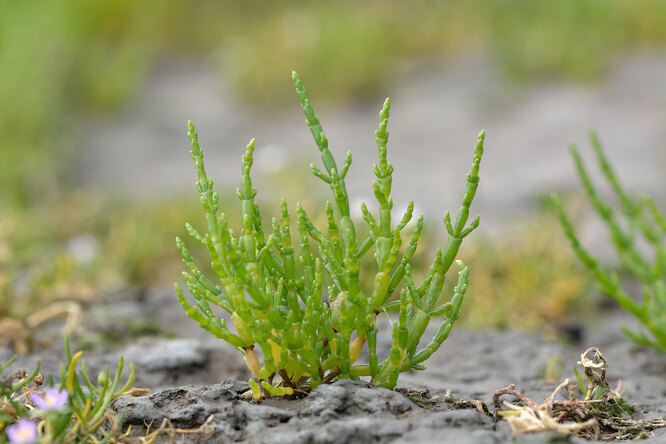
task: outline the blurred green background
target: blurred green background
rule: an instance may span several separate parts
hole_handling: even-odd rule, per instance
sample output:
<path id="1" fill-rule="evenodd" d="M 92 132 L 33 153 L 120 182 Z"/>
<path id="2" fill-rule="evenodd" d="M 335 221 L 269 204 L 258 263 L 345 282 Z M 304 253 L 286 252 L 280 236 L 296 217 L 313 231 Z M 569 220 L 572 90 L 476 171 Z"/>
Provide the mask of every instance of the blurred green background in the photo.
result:
<path id="1" fill-rule="evenodd" d="M 179 260 L 172 239 L 181 232 L 184 221 L 200 221 L 197 198 L 152 201 L 148 203 L 85 192 L 68 183 L 70 161 L 81 153 L 72 138 L 83 117 L 104 117 L 125 111 L 161 61 L 210 59 L 217 67 L 220 80 L 232 85 L 234 93 L 257 108 L 278 109 L 293 93 L 283 80 L 295 68 L 306 80 L 312 96 L 340 107 L 372 98 L 398 80 L 406 65 L 432 65 L 471 54 L 481 54 L 492 59 L 508 82 L 518 86 L 551 79 L 590 84 L 598 80 L 617 57 L 635 50 L 666 47 L 666 1 L 586 0 L 391 1 L 383 0 L 326 2 L 274 1 L 79 0 L 41 1 L 0 0 L 0 316 L 22 319 L 54 299 L 89 300 L 111 289 L 168 285 L 179 277 Z M 519 249 L 486 239 L 469 249 L 479 282 L 471 287 L 493 312 L 492 294 L 510 294 L 517 285 L 523 297 L 501 312 L 524 306 L 528 313 L 553 313 L 551 309 L 536 310 L 526 303 L 546 286 L 551 289 L 557 314 L 565 314 L 570 301 L 590 287 L 564 244 L 545 252 L 542 239 L 528 234 L 516 235 Z M 522 326 L 519 312 L 508 325 L 506 319 L 491 322 L 497 326 Z M 537 314 L 525 322 L 526 329 L 536 326 L 543 316 Z M 558 227 L 553 217 L 535 223 Z M 489 325 L 476 319 L 468 321 L 471 326 Z"/>

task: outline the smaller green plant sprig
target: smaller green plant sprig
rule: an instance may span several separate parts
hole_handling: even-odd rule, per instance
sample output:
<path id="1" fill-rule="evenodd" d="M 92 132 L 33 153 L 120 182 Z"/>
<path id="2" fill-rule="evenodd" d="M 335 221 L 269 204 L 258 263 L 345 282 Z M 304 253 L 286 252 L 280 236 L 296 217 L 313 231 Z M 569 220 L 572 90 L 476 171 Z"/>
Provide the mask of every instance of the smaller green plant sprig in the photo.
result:
<path id="1" fill-rule="evenodd" d="M 81 359 L 82 352 L 71 355 L 69 343 L 66 337 L 65 342 L 66 363 L 61 366 L 61 385 L 59 389 L 54 389 L 52 381 L 48 384 L 52 387 L 44 391 L 40 388 L 44 383 L 44 377 L 39 371 L 39 363 L 31 373 L 22 377 L 18 381 L 0 385 L 0 443 L 31 442 L 64 444 L 69 443 L 91 443 L 120 442 L 127 436 L 121 432 L 119 418 L 108 409 L 111 401 L 122 394 L 140 394 L 145 391 L 138 389 L 130 389 L 134 376 L 134 367 L 130 362 L 130 374 L 124 387 L 119 388 L 124 363 L 121 356 L 116 373 L 112 378 L 108 365 L 98 376 L 96 384 L 89 377 L 85 368 L 85 361 L 81 361 L 81 369 L 77 370 L 78 363 Z M 0 367 L 0 374 L 14 361 L 15 357 Z"/>
<path id="2" fill-rule="evenodd" d="M 136 389 L 129 391 L 134 378 L 135 374 L 134 364 L 130 363 L 130 373 L 125 384 L 120 388 L 120 380 L 124 365 L 124 358 L 120 357 L 116 371 L 113 377 L 108 366 L 98 375 L 96 384 L 90 379 L 86 372 L 85 361 L 81 361 L 81 369 L 77 371 L 77 365 L 83 354 L 80 350 L 72 356 L 68 340 L 65 339 L 65 348 L 67 363 L 61 366 L 61 379 L 63 388 L 69 395 L 69 403 L 75 422 L 67 433 L 68 442 L 84 442 L 101 432 L 107 439 L 113 435 L 102 428 L 106 422 L 117 435 L 118 433 L 118 424 L 115 417 L 109 413 L 108 408 L 112 400 L 125 393 L 135 393 Z"/>
<path id="3" fill-rule="evenodd" d="M 20 400 L 18 394 L 24 391 L 24 387 L 28 386 L 39 373 L 40 364 L 38 363 L 35 368 L 30 374 L 24 375 L 17 374 L 15 378 L 0 381 L 0 431 L 4 430 L 7 424 L 10 424 L 18 418 L 28 417 L 28 412 L 24 405 Z M 0 375 L 14 362 L 18 355 L 16 355 L 0 366 Z M 5 442 L 2 434 L 0 434 L 0 443 Z"/>
<path id="4" fill-rule="evenodd" d="M 622 326 L 624 333 L 638 344 L 651 347 L 666 354 L 666 218 L 656 207 L 653 200 L 647 196 L 634 200 L 626 193 L 603 151 L 600 141 L 594 132 L 590 132 L 590 139 L 603 175 L 619 201 L 619 208 L 613 208 L 603 200 L 592 182 L 575 145 L 569 146 L 577 170 L 585 190 L 595 209 L 608 228 L 611 241 L 622 264 L 633 276 L 643 284 L 643 296 L 640 302 L 631 297 L 623 288 L 617 273 L 606 270 L 598 262 L 581 244 L 576 235 L 572 224 L 566 214 L 558 197 L 554 194 L 553 199 L 566 235 L 578 257 L 594 276 L 601 293 L 614 299 L 625 310 L 637 318 L 649 334 L 633 332 Z M 654 252 L 652 260 L 638 248 L 637 242 L 642 237 Z"/>
<path id="5" fill-rule="evenodd" d="M 312 174 L 330 186 L 334 200 L 325 203 L 326 230 L 317 229 L 300 204 L 296 208 L 297 238 L 293 238 L 291 230 L 292 219 L 286 203 L 282 199 L 280 215 L 272 220 L 272 232 L 266 235 L 250 174 L 255 144 L 251 139 L 242 158 L 242 180 L 236 194 L 241 201 L 242 227 L 238 234 L 230 228 L 225 214 L 218 214 L 219 198 L 204 168 L 203 155 L 193 123 L 188 122 L 188 133 L 198 177 L 197 185 L 205 215 L 208 232 L 204 235 L 187 223 L 188 233 L 209 251 L 212 267 L 219 279 L 219 285 L 213 283 L 200 271 L 181 238 L 176 239 L 187 269 L 184 276 L 196 303 L 189 303 L 177 283 L 174 289 L 187 314 L 214 335 L 227 341 L 240 351 L 254 378 L 249 381 L 253 398 L 257 401 L 269 395 L 290 395 L 307 382 L 311 388 L 338 378 L 369 376 L 373 385 L 394 388 L 400 372 L 425 368 L 422 364 L 445 340 L 458 317 L 468 281 L 468 268 L 459 260 L 458 284 L 450 301 L 437 306 L 447 272 L 453 263 L 462 242 L 479 224 L 478 215 L 468 226 L 469 209 L 475 195 L 479 179 L 478 172 L 483 151 L 484 133 L 479 134 L 461 208 L 454 223 L 447 211 L 444 220 L 449 237 L 443 250 L 439 249 L 423 283 L 419 287 L 413 282 L 410 263 L 415 252 L 423 226 L 423 216 L 418 217 L 407 245 L 403 251 L 401 233 L 412 219 L 414 206 L 412 201 L 397 225 L 392 220 L 393 201 L 391 195 L 393 165 L 387 161 L 388 124 L 390 101 L 386 100 L 380 113 L 380 123 L 376 133 L 379 161 L 373 168 L 375 178 L 372 188 L 379 205 L 378 215 L 372 214 L 364 203 L 361 210 L 370 233 L 362 241 L 352 220 L 345 178 L 353 159 L 349 152 L 340 168 L 328 147 L 328 142 L 300 78 L 293 72 L 293 81 L 310 130 L 320 152 L 324 171 L 311 164 Z M 397 321 L 392 324 L 392 345 L 388 357 L 381 361 L 377 355 L 377 314 L 395 310 L 399 312 Z M 360 258 L 373 249 L 376 263 L 372 288 L 361 289 Z M 417 350 L 421 338 L 433 316 L 444 316 L 437 331 L 427 347 Z M 210 302 L 230 312 L 236 333 L 230 331 L 225 322 L 213 313 Z M 368 364 L 355 363 L 367 344 Z M 398 300 L 390 299 L 402 284 Z M 300 254 L 296 255 L 294 242 L 300 245 Z M 263 363 L 255 350 L 256 345 L 261 351 Z"/>

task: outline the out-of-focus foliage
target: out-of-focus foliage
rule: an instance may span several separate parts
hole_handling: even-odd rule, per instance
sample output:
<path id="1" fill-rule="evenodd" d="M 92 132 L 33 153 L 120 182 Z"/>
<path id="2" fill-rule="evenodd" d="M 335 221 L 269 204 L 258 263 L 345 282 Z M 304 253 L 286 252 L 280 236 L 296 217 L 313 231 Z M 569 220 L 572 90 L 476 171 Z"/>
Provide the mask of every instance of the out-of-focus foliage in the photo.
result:
<path id="1" fill-rule="evenodd" d="M 178 257 L 163 243 L 164 236 L 176 235 L 179 231 L 180 220 L 185 213 L 197 220 L 196 206 L 177 199 L 170 201 L 128 202 L 77 195 L 52 206 L 45 206 L 17 213 L 7 213 L 0 215 L 0 282 L 0 288 L 10 288 L 14 298 L 23 293 L 33 294 L 35 299 L 44 302 L 45 293 L 68 295 L 89 293 L 85 285 L 76 283 L 94 280 L 104 288 L 116 288 L 128 285 L 150 286 L 159 283 L 162 275 L 167 279 L 169 258 Z M 62 291 L 56 290 L 62 284 Z M 11 310 L 19 309 L 14 305 Z"/>
<path id="2" fill-rule="evenodd" d="M 424 62 L 440 63 L 471 54 L 489 54 L 510 79 L 522 82 L 547 77 L 575 80 L 588 80 L 598 77 L 621 50 L 663 46 L 666 42 L 666 2 L 639 3 L 622 1 L 566 0 L 551 2 L 536 2 L 529 0 L 494 0 L 483 2 L 423 1 L 400 2 L 376 0 L 365 2 L 320 3 L 316 5 L 300 2 L 283 2 L 261 18 L 261 26 L 251 26 L 251 32 L 241 32 L 222 43 L 222 67 L 243 94 L 263 102 L 279 93 L 284 73 L 295 68 L 311 79 L 313 93 L 338 99 L 366 97 L 379 92 L 401 72 Z"/>
<path id="3" fill-rule="evenodd" d="M 135 202 L 131 203 L 87 195 L 72 195 L 55 205 L 46 205 L 15 212 L 0 213 L 0 330 L 0 346 L 8 346 L 20 353 L 27 353 L 34 345 L 34 330 L 54 318 L 66 317 L 65 331 L 70 332 L 76 325 L 77 318 L 82 306 L 115 289 L 145 287 L 167 283 L 180 267 L 178 257 L 164 240 L 176 236 L 180 231 L 183 213 L 194 220 L 199 218 L 196 204 L 175 199 L 168 201 Z"/>
<path id="4" fill-rule="evenodd" d="M 604 177 L 618 201 L 616 205 L 608 204 L 594 184 L 575 145 L 570 146 L 575 165 L 586 193 L 596 211 L 608 229 L 609 239 L 624 270 L 628 271 L 642 286 L 642 297 L 640 301 L 624 288 L 617 273 L 606 269 L 591 255 L 578 239 L 571 221 L 565 212 L 557 196 L 553 196 L 565 234 L 577 256 L 594 277 L 600 292 L 616 301 L 620 307 L 635 317 L 641 324 L 641 328 L 635 332 L 623 326 L 623 331 L 638 344 L 651 347 L 666 354 L 666 216 L 657 207 L 651 197 L 631 198 L 621 184 L 604 152 L 597 136 L 592 132 L 590 138 L 599 166 Z"/>
<path id="5" fill-rule="evenodd" d="M 666 29 L 663 25 L 666 15 L 666 2 L 660 1 L 637 2 L 593 0 L 571 0 L 536 2 L 528 0 L 517 0 L 509 1 L 493 0 L 480 7 L 479 2 L 469 5 L 481 16 L 479 25 L 482 33 L 487 32 L 485 43 L 509 77 L 518 81 L 527 81 L 546 77 L 588 81 L 597 78 L 615 59 L 617 55 L 630 50 L 641 50 L 653 48 L 663 48 L 666 41 Z"/>
<path id="6" fill-rule="evenodd" d="M 371 0 L 366 2 L 238 1 L 133 0 L 62 0 L 57 2 L 0 0 L 0 202 L 23 203 L 57 197 L 65 156 L 72 149 L 71 130 L 82 116 L 113 110 L 129 102 L 158 60 L 203 57 L 213 61 L 242 96 L 260 100 L 262 107 L 281 99 L 286 74 L 295 68 L 310 79 L 312 93 L 326 99 L 364 98 L 384 90 L 394 77 L 418 63 L 448 61 L 452 56 L 479 53 L 491 54 L 509 77 L 523 81 L 543 76 L 588 79 L 600 74 L 619 51 L 649 47 L 662 47 L 666 41 L 666 2 L 629 2 L 622 0 L 560 0 L 554 3 L 520 0 L 476 2 Z"/>
<path id="7" fill-rule="evenodd" d="M 472 329 L 495 328 L 505 328 L 546 332 L 567 319 L 575 318 L 580 311 L 591 307 L 592 301 L 585 296 L 591 286 L 591 280 L 577 262 L 566 241 L 560 234 L 556 221 L 543 215 L 506 233 L 502 239 L 478 239 L 467 244 L 462 252 L 475 272 L 470 274 L 471 289 L 467 296 L 470 309 L 463 311 L 460 321 L 461 325 Z"/>
<path id="8" fill-rule="evenodd" d="M 89 110 L 107 110 L 127 101 L 150 67 L 156 41 L 151 20 L 160 9 L 149 6 L 150 2 L 112 1 L 90 2 L 71 0 L 60 2 L 22 2 L 2 0 L 0 4 L 0 131 L 2 137 L 0 156 L 0 197 L 13 203 L 21 203 L 38 195 L 43 199 L 53 197 L 63 152 L 71 148 L 67 129 L 72 126 L 72 119 Z"/>

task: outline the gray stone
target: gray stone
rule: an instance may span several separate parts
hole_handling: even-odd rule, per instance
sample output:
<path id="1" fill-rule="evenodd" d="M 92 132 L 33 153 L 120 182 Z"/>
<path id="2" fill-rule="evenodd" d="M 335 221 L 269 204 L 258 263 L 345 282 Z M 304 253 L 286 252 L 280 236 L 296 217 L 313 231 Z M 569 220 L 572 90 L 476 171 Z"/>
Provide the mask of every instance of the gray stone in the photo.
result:
<path id="1" fill-rule="evenodd" d="M 392 442 L 404 433 L 409 427 L 408 422 L 399 422 L 371 417 L 351 417 L 324 423 L 317 427 L 303 424 L 295 430 L 286 429 L 274 431 L 264 431 L 260 434 L 249 438 L 247 442 L 274 444 L 281 443 L 303 443 L 322 444 L 345 443 L 383 443 Z"/>
<path id="2" fill-rule="evenodd" d="M 489 417 L 475 410 L 464 409 L 466 410 L 455 410 L 440 412 L 433 416 L 432 418 L 437 420 L 438 424 L 450 427 L 468 427 L 472 428 L 477 427 L 486 427 L 491 428 L 494 424 L 493 420 Z"/>
<path id="3" fill-rule="evenodd" d="M 147 371 L 152 371 L 169 370 L 187 367 L 198 366 L 203 366 L 207 360 L 205 353 L 197 341 L 186 339 L 172 339 L 174 340 L 163 339 L 145 338 L 138 343 L 127 348 L 124 353 L 127 360 Z"/>
<path id="4" fill-rule="evenodd" d="M 355 414 L 359 412 L 372 413 L 382 413 L 386 412 L 398 415 L 406 412 L 415 407 L 413 403 L 397 392 L 381 388 L 371 388 L 368 383 L 348 380 L 341 380 L 331 385 L 321 385 L 307 398 L 306 407 L 302 413 L 306 415 L 320 415 L 330 410 L 337 413 Z"/>
<path id="5" fill-rule="evenodd" d="M 490 430 L 459 429 L 429 428 L 419 427 L 391 442 L 397 444 L 488 444 L 497 444 L 511 442 L 510 435 L 508 437 L 494 433 Z"/>
<path id="6" fill-rule="evenodd" d="M 0 365 L 5 363 L 15 355 L 15 352 L 11 349 L 7 347 L 0 347 Z"/>
<path id="7" fill-rule="evenodd" d="M 168 418 L 175 427 L 191 429 L 201 426 L 212 414 L 220 412 L 223 408 L 228 407 L 228 403 L 238 398 L 247 385 L 236 381 L 226 381 L 209 387 L 201 387 L 187 386 L 168 389 L 143 397 L 122 396 L 112 401 L 111 408 L 118 413 L 123 413 L 123 421 L 125 425 L 141 426 L 152 423 L 157 427 L 163 419 Z"/>
<path id="8" fill-rule="evenodd" d="M 175 428 L 195 429 L 205 424 L 209 431 L 206 437 L 194 434 L 182 435 L 185 442 L 287 442 L 335 443 L 340 442 L 389 442 L 414 428 L 413 421 L 417 421 L 426 411 L 421 409 L 413 419 L 410 415 L 417 406 L 397 392 L 381 388 L 373 388 L 363 382 L 342 380 L 330 385 L 321 385 L 303 401 L 297 400 L 272 399 L 262 405 L 239 399 L 240 395 L 248 387 L 246 383 L 228 381 L 209 387 L 186 386 L 168 389 L 140 398 L 125 396 L 117 398 L 110 407 L 115 411 L 123 414 L 123 427 L 130 425 L 141 433 L 145 424 L 153 423 L 153 429 L 167 418 Z"/>
<path id="9" fill-rule="evenodd" d="M 496 433 L 493 420 L 475 410 L 447 410 L 434 413 L 411 423 L 411 429 L 394 442 L 399 443 L 425 443 L 478 444 L 491 444 L 504 442 L 511 434 Z"/>

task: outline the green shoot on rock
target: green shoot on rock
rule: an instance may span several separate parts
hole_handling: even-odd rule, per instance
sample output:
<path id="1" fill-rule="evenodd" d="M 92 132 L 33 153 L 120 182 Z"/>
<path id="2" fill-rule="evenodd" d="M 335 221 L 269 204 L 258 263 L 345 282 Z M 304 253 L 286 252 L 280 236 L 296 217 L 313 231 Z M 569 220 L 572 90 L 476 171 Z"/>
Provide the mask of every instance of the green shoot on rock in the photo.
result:
<path id="1" fill-rule="evenodd" d="M 647 331 L 633 332 L 623 327 L 624 332 L 636 343 L 654 348 L 662 353 L 666 353 L 666 218 L 659 212 L 651 198 L 645 197 L 634 200 L 625 192 L 604 153 L 596 133 L 591 133 L 590 138 L 602 173 L 614 192 L 619 202 L 619 208 L 613 208 L 604 201 L 594 186 L 575 146 L 570 147 L 578 173 L 582 181 L 584 188 L 594 207 L 608 228 L 611 241 L 622 264 L 643 286 L 642 301 L 636 301 L 623 289 L 617 274 L 605 270 L 581 244 L 575 233 L 571 222 L 564 211 L 557 196 L 553 197 L 565 233 L 577 255 L 594 276 L 601 292 L 617 301 L 622 308 L 636 317 Z M 637 246 L 640 238 L 654 251 L 651 259 Z"/>
<path id="2" fill-rule="evenodd" d="M 415 252 L 423 226 L 423 216 L 417 218 L 407 245 L 402 249 L 402 233 L 412 219 L 414 206 L 412 201 L 397 225 L 392 219 L 393 202 L 391 195 L 393 166 L 387 159 L 389 100 L 385 101 L 379 116 L 380 124 L 375 134 L 380 159 L 373 169 L 375 177 L 372 188 L 379 205 L 378 214 L 372 214 L 364 203 L 361 208 L 368 235 L 362 239 L 352 218 L 345 178 L 353 161 L 349 152 L 340 167 L 329 149 L 328 142 L 300 78 L 293 72 L 293 81 L 309 127 L 321 156 L 323 170 L 311 164 L 312 174 L 330 186 L 333 198 L 324 205 L 328 223 L 324 229 L 317 228 L 300 204 L 295 205 L 296 233 L 292 233 L 292 216 L 283 198 L 279 217 L 273 218 L 271 230 L 265 233 L 250 174 L 255 144 L 251 139 L 242 158 L 242 179 L 237 194 L 243 208 L 240 233 L 230 229 L 225 215 L 219 212 L 218 195 L 204 169 L 203 155 L 194 126 L 190 121 L 188 135 L 198 176 L 197 186 L 206 218 L 207 233 L 202 233 L 187 223 L 188 233 L 209 251 L 212 268 L 220 279 L 213 282 L 200 270 L 181 239 L 176 241 L 188 271 L 184 276 L 195 303 L 190 303 L 177 284 L 175 290 L 187 314 L 212 334 L 229 342 L 241 352 L 254 378 L 249 381 L 253 398 L 257 401 L 270 395 L 283 396 L 341 378 L 370 377 L 372 385 L 393 388 L 401 372 L 425 368 L 422 364 L 445 340 L 459 315 L 468 280 L 468 268 L 459 260 L 458 283 L 449 302 L 437 306 L 447 272 L 453 263 L 462 242 L 479 224 L 478 216 L 467 226 L 470 207 L 478 186 L 478 173 L 483 150 L 484 132 L 479 133 L 461 207 L 454 223 L 447 211 L 444 221 L 449 236 L 444 248 L 438 250 L 425 280 L 419 286 L 413 281 L 410 262 Z M 377 315 L 389 311 L 399 311 L 392 328 L 392 344 L 388 356 L 380 360 L 377 351 Z M 438 330 L 426 348 L 418 349 L 419 342 L 433 316 L 442 316 Z M 375 270 L 360 270 L 361 258 L 373 249 L 376 262 Z M 211 309 L 211 303 L 225 309 L 231 316 L 234 332 Z M 360 275 L 374 274 L 371 288 L 362 288 Z M 356 362 L 366 346 L 368 363 Z"/>
<path id="3" fill-rule="evenodd" d="M 96 381 L 92 381 L 86 372 L 85 361 L 81 361 L 81 369 L 77 371 L 77 366 L 82 356 L 82 351 L 71 355 L 68 341 L 65 337 L 66 364 L 61 366 L 61 385 L 59 389 L 54 387 L 52 380 L 47 384 L 51 387 L 45 389 L 41 387 L 46 382 L 43 374 L 39 373 L 39 363 L 30 374 L 19 371 L 4 383 L 0 383 L 0 444 L 9 443 L 32 442 L 62 444 L 69 443 L 88 443 L 123 442 L 128 435 L 120 430 L 120 422 L 118 416 L 108 408 L 112 400 L 124 394 L 136 395 L 144 393 L 143 389 L 130 388 L 134 375 L 134 367 L 130 363 L 130 374 L 127 382 L 121 387 L 120 382 L 124 359 L 120 358 L 116 374 L 112 377 L 108 367 L 99 374 Z M 12 363 L 13 359 L 0 366 L 0 374 Z"/>

